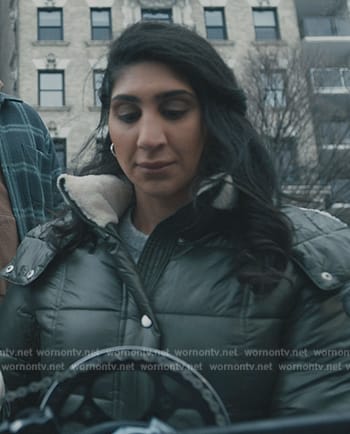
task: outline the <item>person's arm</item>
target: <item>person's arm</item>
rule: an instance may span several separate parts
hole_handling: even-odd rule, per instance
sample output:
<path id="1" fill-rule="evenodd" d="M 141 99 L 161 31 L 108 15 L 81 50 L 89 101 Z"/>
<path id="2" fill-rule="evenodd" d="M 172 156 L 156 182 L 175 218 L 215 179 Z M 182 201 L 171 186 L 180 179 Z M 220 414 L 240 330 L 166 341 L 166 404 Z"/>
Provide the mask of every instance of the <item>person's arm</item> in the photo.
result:
<path id="1" fill-rule="evenodd" d="M 57 187 L 57 180 L 58 176 L 62 173 L 62 168 L 60 167 L 55 148 L 55 146 L 48 132 L 45 137 L 48 160 L 49 165 L 48 167 L 48 171 L 50 178 L 50 190 L 46 194 L 49 202 L 51 197 L 53 211 L 56 212 L 63 206 L 63 199 Z"/>
<path id="2" fill-rule="evenodd" d="M 288 351 L 288 356 L 280 362 L 279 371 L 272 407 L 272 415 L 277 416 L 286 416 L 311 413 L 348 411 L 350 407 L 350 282 L 345 283 L 341 288 L 327 289 L 318 287 L 305 277 L 300 293 L 300 298 L 288 323 L 282 346 Z M 350 255 L 350 251 L 343 254 Z"/>
<path id="3" fill-rule="evenodd" d="M 28 122 L 36 128 L 36 143 L 37 149 L 45 155 L 45 157 L 41 162 L 41 171 L 43 192 L 45 201 L 45 205 L 46 217 L 49 219 L 55 217 L 55 211 L 61 207 L 63 200 L 57 188 L 57 178 L 62 172 L 56 152 L 54 143 L 45 124 L 37 112 L 30 106 L 24 103 L 24 107 L 28 118 Z"/>
<path id="4" fill-rule="evenodd" d="M 0 307 L 0 367 L 2 383 L 0 379 L 0 391 L 12 391 L 18 388 L 38 379 L 40 374 L 37 365 L 36 349 L 37 347 L 37 326 L 34 317 L 30 311 L 30 291 L 29 287 L 14 286 L 10 285 L 8 293 Z"/>

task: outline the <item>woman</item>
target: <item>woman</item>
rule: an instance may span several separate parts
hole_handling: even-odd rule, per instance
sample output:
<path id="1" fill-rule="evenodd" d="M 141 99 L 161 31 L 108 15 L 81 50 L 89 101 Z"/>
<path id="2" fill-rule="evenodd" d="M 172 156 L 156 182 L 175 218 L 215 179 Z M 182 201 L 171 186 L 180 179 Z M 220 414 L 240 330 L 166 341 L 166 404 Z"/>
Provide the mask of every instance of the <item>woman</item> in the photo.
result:
<path id="1" fill-rule="evenodd" d="M 346 225 L 321 213 L 293 208 L 280 209 L 277 203 L 278 190 L 271 161 L 245 114 L 245 99 L 231 71 L 207 41 L 188 29 L 175 25 L 146 22 L 129 27 L 111 46 L 101 91 L 102 109 L 97 135 L 107 133 L 102 141 L 91 142 L 79 162 L 91 157 L 77 176 L 61 175 L 58 185 L 69 209 L 65 217 L 33 230 L 19 247 L 16 257 L 2 273 L 13 285 L 0 313 L 0 340 L 2 352 L 1 363 L 6 386 L 11 390 L 50 372 L 50 367 L 65 367 L 89 351 L 120 345 L 139 345 L 168 351 L 195 365 L 220 394 L 233 421 L 306 413 L 346 410 L 350 404 L 349 370 L 345 367 L 346 349 L 350 344 L 349 320 L 350 234 Z M 137 398 L 148 391 L 147 384 L 133 384 L 121 374 L 116 380 L 96 392 L 113 414 L 128 418 L 141 416 L 146 400 Z M 33 369 L 21 370 L 24 361 L 33 364 Z M 7 367 L 18 364 L 17 372 Z"/>

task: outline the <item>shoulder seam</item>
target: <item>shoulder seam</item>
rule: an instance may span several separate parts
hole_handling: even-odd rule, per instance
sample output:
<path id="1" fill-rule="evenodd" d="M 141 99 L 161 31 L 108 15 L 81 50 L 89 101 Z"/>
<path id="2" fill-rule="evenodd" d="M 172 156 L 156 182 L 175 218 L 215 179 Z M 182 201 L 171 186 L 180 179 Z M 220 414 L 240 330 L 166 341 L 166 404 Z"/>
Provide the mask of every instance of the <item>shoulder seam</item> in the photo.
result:
<path id="1" fill-rule="evenodd" d="M 0 95 L 0 102 L 9 101 L 17 102 L 22 103 L 23 103 L 23 100 L 21 98 L 14 96 L 6 94 L 5 95 L 4 93 Z"/>

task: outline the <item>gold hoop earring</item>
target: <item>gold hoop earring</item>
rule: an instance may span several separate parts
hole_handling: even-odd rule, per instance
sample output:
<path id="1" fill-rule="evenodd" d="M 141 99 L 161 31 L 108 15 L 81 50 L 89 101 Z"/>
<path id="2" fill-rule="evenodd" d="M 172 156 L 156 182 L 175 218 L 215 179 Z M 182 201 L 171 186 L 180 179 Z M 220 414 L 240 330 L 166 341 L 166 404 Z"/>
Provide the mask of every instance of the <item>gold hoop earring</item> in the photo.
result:
<path id="1" fill-rule="evenodd" d="M 115 151 L 115 147 L 114 143 L 111 143 L 110 147 L 110 151 L 115 158 L 117 156 Z"/>

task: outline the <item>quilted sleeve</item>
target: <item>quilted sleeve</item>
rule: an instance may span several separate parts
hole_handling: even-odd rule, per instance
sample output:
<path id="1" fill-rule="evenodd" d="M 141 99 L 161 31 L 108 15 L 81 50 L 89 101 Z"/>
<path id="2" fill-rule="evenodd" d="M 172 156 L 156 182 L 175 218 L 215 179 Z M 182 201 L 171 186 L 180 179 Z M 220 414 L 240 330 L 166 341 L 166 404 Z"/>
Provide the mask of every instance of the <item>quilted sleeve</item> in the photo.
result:
<path id="1" fill-rule="evenodd" d="M 313 227 L 313 231 L 308 231 L 308 235 L 301 239 L 294 250 L 294 258 L 298 270 L 300 290 L 295 308 L 287 322 L 282 344 L 286 351 L 286 357 L 279 363 L 277 380 L 272 407 L 272 414 L 278 416 L 325 412 L 348 412 L 350 407 L 350 230 L 346 225 L 336 224 L 327 218 L 316 215 L 318 221 L 314 221 L 314 213 L 308 213 L 304 227 L 308 224 Z"/>
<path id="2" fill-rule="evenodd" d="M 0 367 L 3 377 L 6 391 L 13 390 L 30 382 L 38 379 L 39 372 L 36 368 L 37 364 L 35 357 L 37 345 L 36 338 L 37 334 L 36 329 L 36 324 L 33 316 L 30 311 L 29 291 L 29 287 L 10 286 L 7 294 L 0 306 Z"/>

